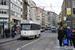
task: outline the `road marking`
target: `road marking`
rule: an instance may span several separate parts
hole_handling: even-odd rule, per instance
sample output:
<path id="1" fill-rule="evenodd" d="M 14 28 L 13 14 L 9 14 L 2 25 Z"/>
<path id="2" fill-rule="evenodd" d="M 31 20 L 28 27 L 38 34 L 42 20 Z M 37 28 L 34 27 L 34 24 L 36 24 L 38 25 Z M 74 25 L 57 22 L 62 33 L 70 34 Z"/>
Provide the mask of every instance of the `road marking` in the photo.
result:
<path id="1" fill-rule="evenodd" d="M 22 48 L 19 48 L 15 50 L 20 50 Z"/>
<path id="2" fill-rule="evenodd" d="M 20 49 L 25 47 L 41 39 L 45 37 L 43 37 L 41 38 L 36 40 L 23 46 L 16 49 L 16 50 L 20 50 Z"/>

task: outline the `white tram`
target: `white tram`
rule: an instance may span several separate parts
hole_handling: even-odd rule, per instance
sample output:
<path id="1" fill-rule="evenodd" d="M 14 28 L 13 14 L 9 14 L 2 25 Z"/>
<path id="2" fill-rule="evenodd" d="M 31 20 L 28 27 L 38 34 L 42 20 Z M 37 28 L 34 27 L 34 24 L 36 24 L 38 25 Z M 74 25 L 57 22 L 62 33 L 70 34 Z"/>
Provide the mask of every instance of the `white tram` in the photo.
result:
<path id="1" fill-rule="evenodd" d="M 25 37 L 30 38 L 35 38 L 40 36 L 41 35 L 40 28 L 41 26 L 39 22 L 30 21 L 26 21 L 24 20 L 22 21 L 21 22 L 21 38 Z"/>

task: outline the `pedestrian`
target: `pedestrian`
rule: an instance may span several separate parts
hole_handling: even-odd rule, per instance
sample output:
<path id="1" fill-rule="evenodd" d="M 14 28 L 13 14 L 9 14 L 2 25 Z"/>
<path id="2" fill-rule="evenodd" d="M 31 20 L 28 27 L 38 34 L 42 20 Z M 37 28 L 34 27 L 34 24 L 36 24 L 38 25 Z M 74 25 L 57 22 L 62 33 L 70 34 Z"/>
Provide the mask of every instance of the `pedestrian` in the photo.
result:
<path id="1" fill-rule="evenodd" d="M 68 46 L 72 46 L 72 42 L 71 37 L 72 29 L 71 31 L 70 27 L 67 27 L 66 33 L 66 37 L 68 42 Z"/>
<path id="2" fill-rule="evenodd" d="M 64 37 L 66 40 L 66 33 L 67 27 L 65 25 L 63 29 Z"/>
<path id="3" fill-rule="evenodd" d="M 10 27 L 8 30 L 8 35 L 10 38 Z"/>
<path id="4" fill-rule="evenodd" d="M 15 36 L 17 33 L 17 26 L 15 29 Z"/>
<path id="5" fill-rule="evenodd" d="M 5 30 L 5 34 L 6 38 L 8 38 L 8 34 L 9 32 L 7 27 Z"/>
<path id="6" fill-rule="evenodd" d="M 62 46 L 62 41 L 64 37 L 63 31 L 61 26 L 58 31 L 58 35 L 59 45 Z"/>
<path id="7" fill-rule="evenodd" d="M 16 29 L 12 28 L 12 32 L 11 35 L 13 39 L 15 35 L 15 30 Z"/>
<path id="8" fill-rule="evenodd" d="M 72 31 L 71 36 L 72 34 L 72 39 L 74 47 L 74 50 L 75 50 L 75 28 L 73 28 Z"/>

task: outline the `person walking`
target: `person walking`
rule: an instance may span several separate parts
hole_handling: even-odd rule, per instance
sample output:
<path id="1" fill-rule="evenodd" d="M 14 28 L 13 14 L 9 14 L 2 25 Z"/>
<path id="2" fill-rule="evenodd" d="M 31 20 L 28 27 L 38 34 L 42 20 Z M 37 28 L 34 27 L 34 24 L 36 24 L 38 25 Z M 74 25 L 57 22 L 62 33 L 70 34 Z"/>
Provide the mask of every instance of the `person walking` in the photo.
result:
<path id="1" fill-rule="evenodd" d="M 10 27 L 8 30 L 8 37 L 10 37 Z"/>
<path id="2" fill-rule="evenodd" d="M 62 46 L 62 41 L 64 37 L 63 31 L 62 28 L 63 27 L 59 28 L 58 33 L 58 35 L 59 45 Z"/>
<path id="3" fill-rule="evenodd" d="M 72 46 L 72 42 L 71 37 L 72 29 L 71 31 L 70 27 L 67 27 L 66 33 L 66 37 L 68 42 L 68 46 Z"/>
<path id="4" fill-rule="evenodd" d="M 75 28 L 73 28 L 72 31 L 71 36 L 72 34 L 72 39 L 74 47 L 74 49 L 72 50 L 75 50 Z"/>
<path id="5" fill-rule="evenodd" d="M 5 34 L 6 38 L 8 38 L 8 34 L 9 34 L 8 28 L 5 29 Z"/>
<path id="6" fill-rule="evenodd" d="M 11 34 L 12 36 L 13 39 L 15 35 L 15 29 L 13 27 L 12 32 Z"/>
<path id="7" fill-rule="evenodd" d="M 15 29 L 15 36 L 17 33 L 17 26 Z"/>

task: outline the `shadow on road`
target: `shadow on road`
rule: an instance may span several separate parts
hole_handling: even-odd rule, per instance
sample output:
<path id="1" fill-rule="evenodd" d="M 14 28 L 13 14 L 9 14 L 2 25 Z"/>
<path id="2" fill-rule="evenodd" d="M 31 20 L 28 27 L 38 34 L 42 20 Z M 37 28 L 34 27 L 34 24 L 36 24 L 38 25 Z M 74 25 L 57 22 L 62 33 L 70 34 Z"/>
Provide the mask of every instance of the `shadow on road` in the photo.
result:
<path id="1" fill-rule="evenodd" d="M 39 38 L 40 37 L 36 38 L 21 38 L 17 39 L 22 41 L 25 40 L 34 40 Z"/>

